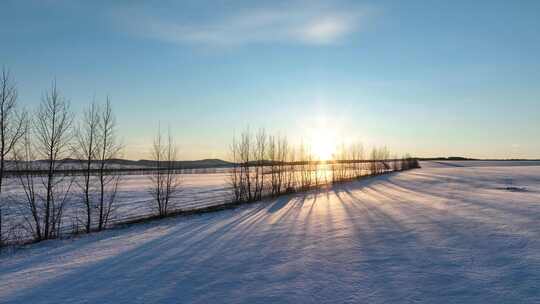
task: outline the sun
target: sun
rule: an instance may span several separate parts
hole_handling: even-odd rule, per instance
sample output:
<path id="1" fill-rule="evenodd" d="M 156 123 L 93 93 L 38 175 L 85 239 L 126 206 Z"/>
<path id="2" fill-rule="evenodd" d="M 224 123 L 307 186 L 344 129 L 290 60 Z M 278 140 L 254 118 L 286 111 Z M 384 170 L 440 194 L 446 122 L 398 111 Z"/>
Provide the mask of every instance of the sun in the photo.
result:
<path id="1" fill-rule="evenodd" d="M 313 130 L 311 137 L 311 151 L 313 154 L 313 156 L 319 160 L 331 160 L 335 152 L 336 146 L 336 141 L 335 137 L 332 133 L 327 130 L 323 129 Z"/>

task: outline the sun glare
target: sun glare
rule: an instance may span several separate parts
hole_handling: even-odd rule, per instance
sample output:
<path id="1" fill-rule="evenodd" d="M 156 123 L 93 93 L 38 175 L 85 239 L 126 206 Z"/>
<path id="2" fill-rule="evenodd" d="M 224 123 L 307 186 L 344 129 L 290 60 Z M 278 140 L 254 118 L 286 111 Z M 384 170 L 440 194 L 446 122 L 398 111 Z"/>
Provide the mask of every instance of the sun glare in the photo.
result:
<path id="1" fill-rule="evenodd" d="M 312 135 L 311 140 L 311 151 L 314 157 L 320 160 L 328 160 L 332 159 L 334 152 L 335 154 L 336 144 L 335 137 L 331 133 L 326 130 L 319 129 L 314 131 Z"/>

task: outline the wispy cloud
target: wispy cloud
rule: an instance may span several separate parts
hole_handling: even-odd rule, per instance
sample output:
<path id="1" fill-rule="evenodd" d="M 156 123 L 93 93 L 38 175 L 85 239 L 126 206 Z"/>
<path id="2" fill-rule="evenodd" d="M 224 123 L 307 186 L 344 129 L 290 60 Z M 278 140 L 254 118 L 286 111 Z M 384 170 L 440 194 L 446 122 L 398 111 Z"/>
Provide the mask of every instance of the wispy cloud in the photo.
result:
<path id="1" fill-rule="evenodd" d="M 324 45 L 338 43 L 344 40 L 352 34 L 360 30 L 369 13 L 367 9 L 358 7 L 347 9 L 327 5 L 323 6 L 310 5 L 305 3 L 301 5 L 291 5 L 284 7 L 263 7 L 247 9 L 239 9 L 233 13 L 221 14 L 200 20 L 184 20 L 180 17 L 166 17 L 150 10 L 134 9 L 127 9 L 115 10 L 112 16 L 122 29 L 139 36 L 172 43 L 218 46 L 234 46 L 250 44 L 275 43 L 293 43 L 311 45 Z"/>

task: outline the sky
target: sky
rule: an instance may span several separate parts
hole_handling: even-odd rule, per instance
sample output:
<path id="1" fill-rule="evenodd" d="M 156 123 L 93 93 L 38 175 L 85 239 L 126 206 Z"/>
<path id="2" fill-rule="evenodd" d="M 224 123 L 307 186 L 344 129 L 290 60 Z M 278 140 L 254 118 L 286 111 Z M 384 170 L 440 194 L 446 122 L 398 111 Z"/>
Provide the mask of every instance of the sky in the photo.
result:
<path id="1" fill-rule="evenodd" d="M 179 147 L 181 159 L 227 158 L 232 137 L 248 127 L 252 130 L 264 128 L 270 133 L 287 135 L 291 142 L 363 143 L 365 147 L 385 146 L 398 155 L 409 153 L 416 156 L 462 156 L 482 158 L 540 158 L 540 1 L 413 1 L 201 1 L 132 1 L 4 0 L 0 5 L 0 65 L 9 69 L 17 83 L 20 104 L 34 109 L 55 78 L 58 87 L 71 102 L 73 111 L 79 113 L 94 99 L 100 102 L 110 95 L 127 159 L 149 158 L 149 147 L 159 126 L 170 128 Z"/>

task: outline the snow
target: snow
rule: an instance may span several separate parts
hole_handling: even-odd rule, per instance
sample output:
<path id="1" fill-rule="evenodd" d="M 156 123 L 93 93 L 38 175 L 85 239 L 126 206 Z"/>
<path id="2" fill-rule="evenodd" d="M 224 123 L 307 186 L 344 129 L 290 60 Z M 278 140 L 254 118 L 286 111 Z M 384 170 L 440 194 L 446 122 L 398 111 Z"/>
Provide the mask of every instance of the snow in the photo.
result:
<path id="1" fill-rule="evenodd" d="M 230 187 L 228 183 L 228 173 L 219 172 L 213 173 L 181 174 L 181 192 L 177 193 L 170 207 L 171 210 L 187 210 L 222 204 L 231 200 Z M 113 212 L 109 223 L 115 223 L 144 218 L 156 214 L 156 205 L 153 201 L 149 189 L 151 182 L 148 175 L 122 175 Z M 16 178 L 8 178 L 5 190 L 4 197 L 9 199 L 4 212 L 5 227 L 20 227 L 26 224 L 25 217 L 30 217 L 30 211 L 23 202 L 25 197 L 23 189 Z M 73 227 L 75 218 L 80 219 L 79 229 L 83 230 L 85 215 L 85 205 L 83 204 L 81 188 L 77 185 L 82 183 L 77 179 L 72 187 L 70 198 L 64 208 L 63 227 L 65 232 L 70 232 Z M 20 236 L 24 239 L 31 239 L 31 235 L 25 229 L 19 229 L 15 235 Z M 93 219 L 93 224 L 97 225 L 97 218 Z M 41 179 L 36 183 L 41 187 Z M 93 201 L 97 201 L 97 193 Z M 95 218 L 98 211 L 94 211 Z"/>
<path id="2" fill-rule="evenodd" d="M 0 303 L 344 303 L 539 303 L 540 297 L 540 166 L 515 166 L 495 164 L 479 166 L 444 166 L 425 162 L 420 169 L 337 185 L 328 189 L 282 197 L 225 211 L 169 219 L 107 231 L 73 239 L 42 242 L 14 252 L 3 253 L 0 257 Z"/>

